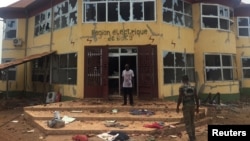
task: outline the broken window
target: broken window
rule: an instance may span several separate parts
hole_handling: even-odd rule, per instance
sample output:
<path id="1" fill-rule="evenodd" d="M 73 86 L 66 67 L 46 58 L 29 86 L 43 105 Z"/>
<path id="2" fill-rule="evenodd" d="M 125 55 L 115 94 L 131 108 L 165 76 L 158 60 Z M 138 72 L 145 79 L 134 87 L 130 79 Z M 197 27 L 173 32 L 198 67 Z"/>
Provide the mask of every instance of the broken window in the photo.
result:
<path id="1" fill-rule="evenodd" d="M 194 55 L 192 54 L 179 53 L 175 52 L 170 52 L 164 51 L 163 53 L 163 57 L 164 75 L 164 84 L 175 83 L 180 83 L 183 75 L 186 74 L 188 75 L 191 82 L 194 82 L 194 61 Z"/>
<path id="2" fill-rule="evenodd" d="M 230 27 L 233 22 L 233 10 L 228 7 L 220 5 L 214 4 L 203 4 L 201 5 L 202 9 L 202 19 L 201 26 L 204 28 L 214 28 L 229 31 L 230 29 Z"/>
<path id="3" fill-rule="evenodd" d="M 108 9 L 107 7 L 108 11 L 108 21 L 113 22 L 117 22 L 118 20 L 118 2 L 112 2 L 108 3 Z"/>
<path id="4" fill-rule="evenodd" d="M 77 24 L 77 0 L 65 0 L 64 2 L 57 4 L 54 8 L 54 29 L 59 29 L 70 26 Z"/>
<path id="5" fill-rule="evenodd" d="M 128 2 L 121 2 L 120 5 L 120 19 L 121 17 L 120 21 L 129 21 L 130 19 L 130 3 Z"/>
<path id="6" fill-rule="evenodd" d="M 16 80 L 16 66 L 11 66 L 13 67 L 10 67 L 6 69 L 0 71 L 0 80 Z M 3 58 L 2 61 L 2 63 L 6 63 L 11 61 L 15 59 L 9 58 Z"/>
<path id="7" fill-rule="evenodd" d="M 250 76 L 250 57 L 243 57 L 241 58 L 242 62 L 242 70 L 243 78 L 248 78 L 249 80 Z"/>
<path id="8" fill-rule="evenodd" d="M 53 81 L 54 83 L 63 84 L 76 84 L 77 80 L 77 53 L 68 53 L 70 54 L 65 54 L 57 55 L 53 57 L 53 70 L 52 68 L 53 74 Z"/>
<path id="9" fill-rule="evenodd" d="M 34 35 L 36 36 L 46 33 L 50 32 L 51 28 L 51 11 L 49 10 L 47 10 L 35 16 L 35 31 Z"/>
<path id="10" fill-rule="evenodd" d="M 236 59 L 234 59 L 234 55 L 229 55 L 231 54 L 226 55 L 222 54 L 206 54 L 205 56 L 205 60 L 206 80 L 209 81 L 215 81 L 230 80 L 234 80 L 236 75 L 237 75 L 236 72 L 235 63 L 232 62 Z"/>
<path id="11" fill-rule="evenodd" d="M 242 36 L 249 37 L 250 35 L 250 17 L 237 17 L 238 29 L 238 36 Z"/>
<path id="12" fill-rule="evenodd" d="M 15 19 L 6 19 L 5 22 L 5 28 L 4 32 L 5 30 L 4 35 L 5 39 L 11 39 L 16 38 L 17 30 L 17 20 Z"/>
<path id="13" fill-rule="evenodd" d="M 149 0 L 131 1 L 117 0 L 113 1 L 109 0 L 85 0 L 84 2 L 83 0 L 84 14 L 83 12 L 84 18 L 84 22 L 115 22 L 134 21 L 154 21 L 155 19 L 155 0 Z"/>
<path id="14" fill-rule="evenodd" d="M 192 6 L 191 4 L 186 2 L 183 0 L 162 0 L 163 12 L 163 21 L 167 23 L 180 26 L 191 27 L 193 26 L 192 19 Z"/>

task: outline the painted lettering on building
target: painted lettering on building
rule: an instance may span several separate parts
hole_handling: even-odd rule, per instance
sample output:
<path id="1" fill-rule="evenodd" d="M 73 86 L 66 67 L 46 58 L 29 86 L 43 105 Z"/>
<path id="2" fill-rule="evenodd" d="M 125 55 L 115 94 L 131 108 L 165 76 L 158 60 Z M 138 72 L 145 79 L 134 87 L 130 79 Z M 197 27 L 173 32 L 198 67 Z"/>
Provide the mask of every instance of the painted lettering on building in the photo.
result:
<path id="1" fill-rule="evenodd" d="M 133 40 L 134 37 L 137 36 L 139 37 L 147 35 L 148 33 L 147 29 L 124 29 L 118 30 L 120 29 L 115 29 L 110 31 L 108 30 L 92 30 L 92 36 L 96 37 L 98 39 L 107 39 L 109 41 L 122 41 Z"/>

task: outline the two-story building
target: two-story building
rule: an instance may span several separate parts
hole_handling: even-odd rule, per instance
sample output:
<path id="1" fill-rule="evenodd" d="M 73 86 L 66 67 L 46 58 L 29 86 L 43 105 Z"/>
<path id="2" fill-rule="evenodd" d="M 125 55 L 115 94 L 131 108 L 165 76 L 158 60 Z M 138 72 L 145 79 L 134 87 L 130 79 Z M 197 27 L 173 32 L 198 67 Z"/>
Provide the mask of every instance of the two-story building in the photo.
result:
<path id="1" fill-rule="evenodd" d="M 59 92 L 64 96 L 79 98 L 98 98 L 121 97 L 121 73 L 127 62 L 135 72 L 134 96 L 140 99 L 153 99 L 170 97 L 178 95 L 178 89 L 181 84 L 181 76 L 187 74 L 192 82 L 197 88 L 200 96 L 210 93 L 220 93 L 222 99 L 238 100 L 242 89 L 249 89 L 250 83 L 250 5 L 242 3 L 238 0 L 108 0 L 21 0 L 6 7 L 0 8 L 0 17 L 4 18 L 5 22 L 2 56 L 0 90 L 10 92 L 27 92 L 35 94 L 52 91 Z"/>

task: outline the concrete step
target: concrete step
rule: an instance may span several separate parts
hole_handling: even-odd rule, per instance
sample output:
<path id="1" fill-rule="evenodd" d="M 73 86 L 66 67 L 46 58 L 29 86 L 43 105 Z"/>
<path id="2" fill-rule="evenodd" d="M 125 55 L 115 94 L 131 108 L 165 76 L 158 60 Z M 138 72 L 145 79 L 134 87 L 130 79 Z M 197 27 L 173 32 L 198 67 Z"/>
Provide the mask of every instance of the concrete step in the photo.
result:
<path id="1" fill-rule="evenodd" d="M 67 102 L 54 103 L 43 105 L 29 106 L 24 108 L 24 117 L 46 134 L 51 134 L 49 135 L 58 134 L 98 134 L 103 132 L 112 131 L 122 131 L 128 134 L 146 134 L 155 133 L 159 130 L 163 132 L 171 133 L 174 132 L 172 128 L 175 127 L 181 130 L 185 130 L 183 123 L 183 116 L 181 112 L 177 114 L 175 111 L 176 103 L 160 102 L 144 102 L 138 101 L 135 106 L 121 106 L 121 104 L 117 102 L 101 102 L 97 101 L 93 102 L 85 101 L 71 101 Z M 59 128 L 52 128 L 48 127 L 47 122 L 54 118 L 54 111 L 59 111 L 61 118 L 65 116 L 76 118 L 73 122 L 66 124 L 65 127 Z M 200 113 L 196 115 L 197 123 L 203 121 L 204 125 L 207 121 L 206 112 L 206 108 L 201 108 Z M 132 115 L 130 111 L 139 110 L 149 111 L 155 113 L 152 115 Z M 149 128 L 143 126 L 145 125 L 149 125 L 154 123 L 159 122 L 164 123 L 163 129 Z M 116 121 L 116 125 L 111 127 L 104 124 L 108 121 Z M 118 112 L 114 112 L 115 109 Z"/>
<path id="2" fill-rule="evenodd" d="M 60 113 L 60 117 L 66 116 L 75 118 L 79 120 L 118 120 L 123 121 L 121 120 L 136 121 L 166 121 L 170 122 L 174 121 L 179 122 L 182 117 L 182 115 L 181 113 L 177 114 L 176 112 L 171 111 L 167 112 L 163 111 L 159 111 L 153 112 L 155 111 L 150 111 L 150 113 L 152 112 L 155 114 L 151 115 L 144 114 L 138 115 L 134 115 L 129 111 L 119 111 L 119 109 L 117 113 L 112 113 L 112 110 L 108 111 L 97 111 L 99 110 L 94 111 L 90 110 L 78 111 L 73 110 L 73 111 L 64 110 L 60 110 L 59 113 Z M 52 110 L 38 111 L 32 111 L 26 110 L 25 113 L 26 116 L 30 116 L 32 119 L 41 120 L 48 120 L 53 118 L 54 116 L 54 111 Z"/>

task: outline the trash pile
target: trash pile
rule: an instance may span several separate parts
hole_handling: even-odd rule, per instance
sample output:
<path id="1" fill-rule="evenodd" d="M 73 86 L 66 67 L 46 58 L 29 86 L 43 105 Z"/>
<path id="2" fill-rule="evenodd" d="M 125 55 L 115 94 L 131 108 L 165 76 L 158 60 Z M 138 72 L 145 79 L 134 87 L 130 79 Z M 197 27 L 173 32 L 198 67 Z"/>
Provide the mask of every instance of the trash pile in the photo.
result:
<path id="1" fill-rule="evenodd" d="M 110 128 L 110 131 L 99 134 L 93 135 L 101 139 L 103 139 L 103 141 L 126 141 L 130 140 L 130 138 L 125 132 L 119 131 L 114 131 L 114 128 L 123 129 L 129 127 L 130 122 L 125 124 L 117 121 L 118 120 L 114 120 L 110 119 L 112 120 L 105 120 L 103 123 L 104 126 Z M 51 128 L 62 128 L 76 120 L 76 118 L 65 115 L 61 117 L 60 112 L 58 111 L 54 111 L 53 114 L 53 118 L 47 121 L 47 126 Z M 139 116 L 137 115 L 148 116 L 146 117 L 151 116 L 156 114 L 155 112 L 147 109 L 131 109 L 129 112 L 129 114 Z M 168 128 L 169 125 L 165 125 L 165 122 L 161 121 L 154 121 L 151 123 L 145 123 L 141 125 L 142 127 L 146 128 L 163 129 L 164 127 Z M 72 136 L 72 140 L 75 141 L 88 141 L 88 138 L 94 136 L 79 134 L 75 134 L 77 135 Z M 120 111 L 117 109 L 112 109 L 109 113 L 111 114 L 118 114 Z M 73 110 L 72 113 L 81 113 L 84 111 L 78 110 L 80 111 Z M 106 113 L 108 113 L 107 111 L 103 112 Z"/>

